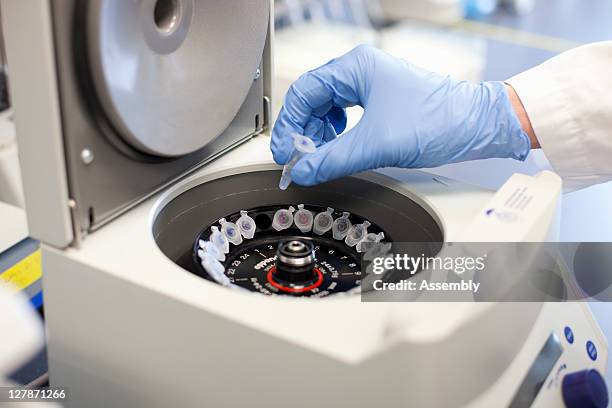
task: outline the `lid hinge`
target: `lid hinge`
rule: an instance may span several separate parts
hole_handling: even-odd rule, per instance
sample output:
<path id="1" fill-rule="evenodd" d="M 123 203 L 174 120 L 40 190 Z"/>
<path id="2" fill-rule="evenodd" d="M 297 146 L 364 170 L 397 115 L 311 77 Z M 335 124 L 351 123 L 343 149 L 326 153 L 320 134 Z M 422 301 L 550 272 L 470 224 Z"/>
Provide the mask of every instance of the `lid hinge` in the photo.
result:
<path id="1" fill-rule="evenodd" d="M 73 239 L 69 246 L 74 247 L 72 248 L 80 249 L 83 236 L 83 230 L 80 224 L 79 219 L 78 212 L 78 208 L 76 200 L 69 198 L 68 204 L 70 211 L 70 215 L 73 233 Z"/>
<path id="2" fill-rule="evenodd" d="M 271 109 L 272 109 L 270 97 L 264 95 L 263 99 L 264 107 L 263 105 L 264 121 L 262 128 L 264 130 L 266 130 L 270 129 L 271 131 Z"/>

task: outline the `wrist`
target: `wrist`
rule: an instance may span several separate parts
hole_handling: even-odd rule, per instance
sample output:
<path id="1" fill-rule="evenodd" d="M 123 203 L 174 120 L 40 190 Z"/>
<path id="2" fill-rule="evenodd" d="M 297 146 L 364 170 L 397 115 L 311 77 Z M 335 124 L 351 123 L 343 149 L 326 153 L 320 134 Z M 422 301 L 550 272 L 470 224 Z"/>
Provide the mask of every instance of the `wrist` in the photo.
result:
<path id="1" fill-rule="evenodd" d="M 518 95 L 512 86 L 506 83 L 504 83 L 510 102 L 515 113 L 520 123 L 522 129 L 528 136 L 530 140 L 531 146 L 534 149 L 540 148 L 540 145 L 528 115 Z"/>
<path id="2" fill-rule="evenodd" d="M 520 121 L 515 112 L 504 83 L 497 81 L 488 81 L 479 84 L 474 95 L 475 107 L 478 117 L 470 122 L 476 125 L 474 135 L 475 147 L 470 154 L 470 158 L 510 158 L 521 161 L 525 160 L 532 147 L 529 135 L 523 129 Z"/>

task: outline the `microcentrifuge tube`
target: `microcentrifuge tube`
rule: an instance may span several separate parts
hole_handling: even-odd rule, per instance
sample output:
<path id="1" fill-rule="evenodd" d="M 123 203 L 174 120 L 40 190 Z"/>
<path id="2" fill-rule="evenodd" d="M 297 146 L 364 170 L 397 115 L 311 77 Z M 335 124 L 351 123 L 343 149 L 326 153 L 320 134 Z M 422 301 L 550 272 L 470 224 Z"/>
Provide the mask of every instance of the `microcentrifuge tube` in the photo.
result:
<path id="1" fill-rule="evenodd" d="M 322 235 L 329 231 L 332 227 L 333 222 L 333 218 L 332 214 L 335 209 L 328 207 L 326 212 L 321 212 L 316 215 L 314 219 L 313 232 L 319 235 Z"/>
<path id="2" fill-rule="evenodd" d="M 393 269 L 388 267 L 389 265 L 385 260 L 389 259 L 393 260 L 394 258 L 393 254 L 384 254 L 380 256 L 382 261 L 380 264 L 380 268 L 381 266 L 383 270 L 382 274 L 381 272 L 374 273 L 374 269 L 375 265 L 373 262 L 368 263 L 365 269 L 366 278 L 363 279 L 362 282 L 365 286 L 366 282 L 370 283 L 366 286 L 361 287 L 369 287 L 373 284 L 372 280 L 372 276 L 376 277 L 377 275 L 380 279 L 380 275 L 387 273 Z M 390 265 L 395 265 L 394 262 L 390 262 Z M 370 279 L 365 279 L 370 276 Z"/>
<path id="3" fill-rule="evenodd" d="M 367 234 L 367 229 L 370 225 L 369 221 L 365 221 L 361 224 L 357 224 L 352 226 L 349 230 L 346 236 L 345 241 L 346 244 L 351 247 L 355 246 L 365 238 Z"/>
<path id="4" fill-rule="evenodd" d="M 293 213 L 295 210 L 292 206 L 288 209 L 280 209 L 274 214 L 272 226 L 275 230 L 279 231 L 284 230 L 291 227 L 293 223 Z"/>
<path id="5" fill-rule="evenodd" d="M 333 238 L 337 240 L 341 240 L 345 238 L 348 232 L 352 225 L 349 219 L 350 213 L 344 211 L 342 217 L 338 218 L 333 222 L 332 227 Z"/>
<path id="6" fill-rule="evenodd" d="M 246 239 L 253 239 L 256 229 L 256 224 L 254 219 L 248 215 L 248 212 L 244 210 L 240 211 L 241 216 L 236 223 L 242 235 Z"/>
<path id="7" fill-rule="evenodd" d="M 305 136 L 297 134 L 293 134 L 293 149 L 288 162 L 284 165 L 279 185 L 280 190 L 286 190 L 292 182 L 291 172 L 296 163 L 306 154 L 312 153 L 316 151 L 316 146 L 313 141 L 313 140 Z"/>
<path id="8" fill-rule="evenodd" d="M 384 238 L 384 233 L 382 232 L 378 234 L 372 233 L 368 233 L 363 240 L 359 242 L 356 246 L 357 252 L 361 253 L 366 252 L 370 250 L 378 243 Z"/>
<path id="9" fill-rule="evenodd" d="M 201 260 L 202 267 L 214 278 L 219 275 L 223 275 L 225 271 L 223 264 L 210 253 L 203 253 Z"/>
<path id="10" fill-rule="evenodd" d="M 226 258 L 224 253 L 219 250 L 213 243 L 209 241 L 199 240 L 199 247 L 202 248 L 198 251 L 198 255 L 202 258 L 202 256 L 200 256 L 200 252 L 205 253 L 209 253 L 216 257 L 219 261 L 224 262 Z"/>
<path id="11" fill-rule="evenodd" d="M 235 245 L 240 245 L 243 241 L 243 239 L 239 227 L 235 223 L 226 221 L 227 219 L 223 218 L 219 220 L 221 226 L 221 230 L 226 236 L 229 241 L 230 242 Z"/>
<path id="12" fill-rule="evenodd" d="M 225 254 L 229 253 L 229 242 L 227 236 L 220 231 L 217 226 L 212 226 L 211 229 L 212 232 L 210 236 L 210 240 L 217 248 L 221 252 Z"/>
<path id="13" fill-rule="evenodd" d="M 371 261 L 375 259 L 384 257 L 392 250 L 393 244 L 389 242 L 382 242 L 382 241 L 374 244 L 371 248 L 364 251 L 363 260 L 367 261 Z"/>
<path id="14" fill-rule="evenodd" d="M 294 215 L 294 222 L 300 231 L 304 233 L 311 231 L 313 224 L 313 216 L 312 212 L 304 208 L 303 204 L 298 205 L 298 211 Z"/>
<path id="15" fill-rule="evenodd" d="M 230 286 L 231 282 L 225 274 L 225 270 L 222 264 L 212 255 L 208 253 L 204 253 L 201 261 L 201 265 L 212 278 L 219 283 L 226 286 Z"/>

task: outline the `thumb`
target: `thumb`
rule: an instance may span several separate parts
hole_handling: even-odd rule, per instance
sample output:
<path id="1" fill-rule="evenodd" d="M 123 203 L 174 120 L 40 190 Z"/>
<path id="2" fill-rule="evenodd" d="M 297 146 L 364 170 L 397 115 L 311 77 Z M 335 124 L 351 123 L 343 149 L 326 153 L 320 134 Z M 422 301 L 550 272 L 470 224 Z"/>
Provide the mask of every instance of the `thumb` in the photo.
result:
<path id="1" fill-rule="evenodd" d="M 360 124 L 333 140 L 322 145 L 313 153 L 306 155 L 297 162 L 291 173 L 292 180 L 299 185 L 310 186 L 346 176 L 366 170 L 380 167 L 375 147 L 367 142 L 373 142 Z"/>

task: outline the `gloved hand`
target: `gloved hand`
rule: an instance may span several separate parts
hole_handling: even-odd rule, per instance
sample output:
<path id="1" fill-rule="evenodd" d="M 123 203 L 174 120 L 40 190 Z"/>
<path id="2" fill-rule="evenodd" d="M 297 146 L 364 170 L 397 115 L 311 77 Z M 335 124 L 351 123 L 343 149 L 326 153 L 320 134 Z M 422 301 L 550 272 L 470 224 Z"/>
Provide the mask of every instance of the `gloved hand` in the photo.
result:
<path id="1" fill-rule="evenodd" d="M 359 46 L 343 56 L 301 76 L 289 89 L 285 102 L 273 130 L 271 148 L 275 162 L 283 165 L 289 160 L 293 144 L 292 132 L 311 137 L 319 147 L 316 152 L 303 157 L 293 168 L 292 178 L 295 183 L 309 186 L 365 170 L 386 167 L 421 168 L 434 167 L 449 163 L 494 157 L 524 160 L 531 148 L 529 138 L 523 130 L 509 100 L 504 84 L 500 82 L 487 82 L 476 84 L 456 80 L 424 70 L 369 46 Z M 362 105 L 364 113 L 359 123 L 352 129 L 338 137 L 346 128 L 346 106 Z"/>

